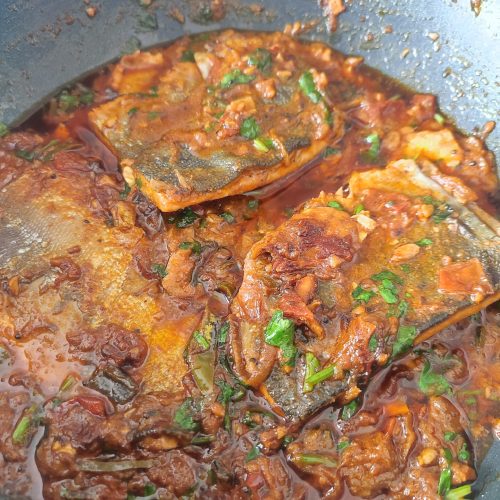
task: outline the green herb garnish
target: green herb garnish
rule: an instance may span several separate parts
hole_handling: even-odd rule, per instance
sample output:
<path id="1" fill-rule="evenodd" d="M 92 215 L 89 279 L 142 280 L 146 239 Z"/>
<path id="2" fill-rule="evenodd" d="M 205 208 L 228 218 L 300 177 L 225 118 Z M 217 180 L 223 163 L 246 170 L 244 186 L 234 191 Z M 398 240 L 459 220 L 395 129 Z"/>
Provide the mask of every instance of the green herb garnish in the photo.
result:
<path id="1" fill-rule="evenodd" d="M 451 390 L 451 386 L 445 377 L 441 374 L 436 373 L 431 370 L 431 366 L 429 361 L 425 359 L 424 367 L 421 373 L 418 384 L 420 389 L 424 394 L 429 395 L 440 395 Z"/>
<path id="2" fill-rule="evenodd" d="M 249 65 L 257 67 L 261 72 L 265 73 L 269 71 L 271 67 L 272 63 L 272 57 L 270 52 L 266 49 L 262 48 L 258 48 L 249 55 L 248 60 Z"/>
<path id="3" fill-rule="evenodd" d="M 9 129 L 5 123 L 1 122 L 0 123 L 0 137 L 3 137 L 9 133 Z"/>
<path id="4" fill-rule="evenodd" d="M 192 50 L 184 50 L 182 54 L 180 60 L 183 62 L 195 62 L 194 53 Z"/>
<path id="5" fill-rule="evenodd" d="M 131 188 L 129 184 L 125 182 L 124 185 L 124 189 L 119 193 L 121 199 L 126 199 L 131 191 Z"/>
<path id="6" fill-rule="evenodd" d="M 347 420 L 351 418 L 356 412 L 359 406 L 357 401 L 355 400 L 354 400 L 349 403 L 343 406 L 341 413 L 341 419 L 343 420 Z"/>
<path id="7" fill-rule="evenodd" d="M 403 284 L 403 280 L 396 274 L 391 271 L 387 270 L 384 270 L 379 273 L 372 275 L 371 278 L 373 280 L 379 282 L 383 281 L 385 279 L 392 281 L 398 284 Z"/>
<path id="8" fill-rule="evenodd" d="M 457 432 L 447 431 L 444 433 L 444 437 L 445 441 L 450 442 L 454 440 L 457 436 Z"/>
<path id="9" fill-rule="evenodd" d="M 375 292 L 374 292 L 370 290 L 366 290 L 361 287 L 361 285 L 358 285 L 353 291 L 351 295 L 356 300 L 360 302 L 368 303 L 368 302 L 372 297 L 376 295 Z"/>
<path id="10" fill-rule="evenodd" d="M 25 160 L 31 162 L 36 158 L 36 154 L 35 151 L 30 151 L 22 149 L 16 149 L 14 152 L 15 156 L 16 156 Z"/>
<path id="11" fill-rule="evenodd" d="M 386 303 L 390 304 L 394 304 L 398 302 L 398 292 L 393 282 L 389 279 L 383 279 L 378 287 L 378 291 Z"/>
<path id="12" fill-rule="evenodd" d="M 283 317 L 283 313 L 280 309 L 274 312 L 272 317 L 265 330 L 264 334 L 265 342 L 270 345 L 280 348 L 286 363 L 294 363 L 297 350 L 294 344 L 295 325 L 292 320 Z"/>
<path id="13" fill-rule="evenodd" d="M 305 380 L 308 385 L 314 386 L 328 379 L 335 374 L 335 365 L 330 365 L 312 375 Z"/>
<path id="14" fill-rule="evenodd" d="M 13 431 L 12 438 L 13 443 L 17 445 L 21 445 L 26 444 L 31 426 L 31 417 L 25 414 L 20 420 Z"/>
<path id="15" fill-rule="evenodd" d="M 314 354 L 310 352 L 306 352 L 305 359 L 305 371 L 303 389 L 303 393 L 311 392 L 315 385 L 308 383 L 308 379 L 313 375 L 319 370 L 321 365 L 319 361 Z"/>
<path id="16" fill-rule="evenodd" d="M 407 351 L 413 344 L 413 342 L 417 334 L 417 330 L 415 326 L 407 326 L 403 325 L 399 327 L 393 347 L 392 352 L 392 357 L 394 358 Z"/>
<path id="17" fill-rule="evenodd" d="M 397 318 L 402 318 L 406 315 L 408 311 L 410 306 L 408 302 L 404 300 L 402 300 L 398 305 L 396 315 Z"/>
<path id="18" fill-rule="evenodd" d="M 449 490 L 445 495 L 445 500 L 461 500 L 472 494 L 472 489 L 470 483 L 469 485 L 465 485 L 452 489 Z"/>
<path id="19" fill-rule="evenodd" d="M 374 163 L 378 161 L 380 152 L 380 147 L 381 143 L 379 135 L 376 133 L 372 133 L 366 137 L 365 141 L 370 145 L 369 149 L 365 151 L 361 154 L 362 159 L 370 163 Z"/>
<path id="20" fill-rule="evenodd" d="M 415 242 L 417 246 L 424 247 L 432 245 L 433 241 L 431 239 L 427 238 L 423 238 Z"/>
<path id="21" fill-rule="evenodd" d="M 441 125 L 443 125 L 445 123 L 445 119 L 441 114 L 437 113 L 434 116 L 434 120 L 440 124 Z"/>
<path id="22" fill-rule="evenodd" d="M 221 326 L 218 336 L 218 341 L 219 345 L 222 345 L 226 343 L 229 330 L 229 324 L 230 323 L 226 322 Z"/>
<path id="23" fill-rule="evenodd" d="M 334 200 L 333 201 L 329 201 L 327 204 L 328 207 L 333 208 L 340 210 L 344 210 L 344 207 L 338 202 Z"/>
<path id="24" fill-rule="evenodd" d="M 235 222 L 236 220 L 233 214 L 229 212 L 226 211 L 226 212 L 221 213 L 219 216 L 225 220 L 226 222 L 231 224 Z"/>
<path id="25" fill-rule="evenodd" d="M 255 79 L 255 75 L 247 75 L 243 73 L 240 69 L 234 69 L 228 73 L 223 76 L 220 83 L 220 88 L 227 89 L 233 85 L 240 84 L 246 84 L 250 82 Z"/>
<path id="26" fill-rule="evenodd" d="M 368 348 L 370 351 L 371 352 L 375 352 L 378 346 L 378 340 L 375 334 L 371 336 L 368 343 Z"/>
<path id="27" fill-rule="evenodd" d="M 166 277 L 168 273 L 164 264 L 156 263 L 155 263 L 151 265 L 151 272 L 157 275 L 162 279 Z"/>
<path id="28" fill-rule="evenodd" d="M 337 154 L 341 151 L 339 149 L 328 146 L 329 147 L 326 147 L 323 153 L 323 157 L 326 157 Z"/>
<path id="29" fill-rule="evenodd" d="M 260 128 L 256 121 L 253 117 L 244 119 L 242 123 L 240 129 L 240 134 L 241 136 L 251 140 L 256 139 L 260 132 Z"/>
<path id="30" fill-rule="evenodd" d="M 138 25 L 139 31 L 143 32 L 147 32 L 154 31 L 158 29 L 158 23 L 157 19 L 156 14 L 145 13 L 138 16 Z"/>
<path id="31" fill-rule="evenodd" d="M 468 450 L 467 445 L 464 441 L 461 448 L 457 454 L 457 458 L 461 461 L 463 462 L 467 462 L 469 460 L 470 456 L 470 452 Z"/>
<path id="32" fill-rule="evenodd" d="M 189 207 L 182 210 L 173 216 L 168 218 L 168 222 L 175 224 L 179 228 L 184 228 L 190 226 L 200 217 Z"/>
<path id="33" fill-rule="evenodd" d="M 450 490 L 452 473 L 451 468 L 447 467 L 446 469 L 442 470 L 439 478 L 438 489 L 438 494 L 442 496 L 446 495 Z"/>
<path id="34" fill-rule="evenodd" d="M 363 211 L 365 209 L 363 205 L 364 204 L 358 204 L 354 207 L 353 214 L 354 215 L 356 215 Z"/>
<path id="35" fill-rule="evenodd" d="M 193 337 L 196 341 L 202 348 L 206 350 L 210 347 L 210 343 L 204 336 L 200 331 L 195 331 L 193 335 Z"/>
<path id="36" fill-rule="evenodd" d="M 319 103 L 323 98 L 321 94 L 317 89 L 311 72 L 307 71 L 300 76 L 299 81 L 299 86 L 303 93 L 314 103 Z"/>
<path id="37" fill-rule="evenodd" d="M 250 209 L 257 209 L 259 205 L 259 201 L 257 200 L 252 200 L 248 201 L 248 204 L 247 204 Z"/>
<path id="38" fill-rule="evenodd" d="M 195 240 L 191 241 L 193 242 L 187 241 L 181 242 L 179 245 L 179 249 L 181 249 L 185 250 L 190 249 L 193 253 L 198 255 L 201 254 L 202 248 L 202 247 L 201 243 Z"/>
<path id="39" fill-rule="evenodd" d="M 174 415 L 174 423 L 178 425 L 182 429 L 189 431 L 195 431 L 199 429 L 199 424 L 194 418 L 196 411 L 194 407 L 194 402 L 192 398 L 187 398 L 177 409 Z"/>
<path id="40" fill-rule="evenodd" d="M 272 139 L 264 137 L 257 137 L 253 142 L 254 147 L 259 151 L 265 153 L 269 152 L 272 149 L 274 149 L 274 143 Z"/>
<path id="41" fill-rule="evenodd" d="M 337 467 L 337 462 L 334 460 L 326 456 L 317 454 L 306 454 L 300 453 L 295 455 L 292 459 L 293 462 L 297 462 L 306 465 L 315 465 L 320 464 L 329 467 L 333 468 Z"/>
<path id="42" fill-rule="evenodd" d="M 248 462 L 255 459 L 259 456 L 261 455 L 261 453 L 259 445 L 256 445 L 252 447 L 252 448 L 248 453 L 245 458 L 245 462 Z"/>

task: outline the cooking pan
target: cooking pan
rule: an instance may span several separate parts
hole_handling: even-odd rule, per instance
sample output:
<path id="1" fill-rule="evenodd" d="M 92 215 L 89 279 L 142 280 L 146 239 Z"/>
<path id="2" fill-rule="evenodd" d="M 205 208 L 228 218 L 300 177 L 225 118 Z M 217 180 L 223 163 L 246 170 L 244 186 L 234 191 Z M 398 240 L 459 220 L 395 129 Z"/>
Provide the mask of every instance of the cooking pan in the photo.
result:
<path id="1" fill-rule="evenodd" d="M 367 63 L 420 92 L 438 94 L 441 110 L 454 120 L 458 127 L 470 132 L 488 121 L 496 119 L 499 107 L 498 78 L 499 74 L 498 37 L 500 30 L 500 3 L 496 0 L 479 1 L 455 0 L 357 0 L 347 4 L 347 11 L 340 16 L 337 29 L 333 34 L 327 30 L 320 6 L 312 0 L 266 0 L 261 6 L 254 1 L 226 0 L 223 17 L 216 20 L 209 0 L 45 0 L 1 0 L 0 9 L 0 121 L 12 127 L 20 124 L 61 88 L 135 48 L 145 48 L 170 41 L 182 35 L 227 27 L 261 30 L 281 30 L 287 24 L 301 19 L 314 25 L 303 37 L 324 41 L 344 52 L 362 55 Z M 500 443 L 496 440 L 480 465 L 479 477 L 474 486 L 475 498 L 500 499 L 500 482 L 497 478 L 500 460 Z M 487 145 L 495 153 L 500 152 L 500 131 L 496 130 L 488 138 Z"/>

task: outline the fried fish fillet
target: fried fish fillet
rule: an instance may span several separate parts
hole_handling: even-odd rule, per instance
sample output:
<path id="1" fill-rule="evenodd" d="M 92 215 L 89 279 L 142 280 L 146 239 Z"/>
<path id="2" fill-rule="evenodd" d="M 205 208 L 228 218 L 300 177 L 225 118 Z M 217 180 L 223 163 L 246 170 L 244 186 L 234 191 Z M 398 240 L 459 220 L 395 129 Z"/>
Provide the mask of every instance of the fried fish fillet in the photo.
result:
<path id="1" fill-rule="evenodd" d="M 341 404 L 354 399 L 373 372 L 410 348 L 418 335 L 460 314 L 467 314 L 498 298 L 500 283 L 500 239 L 496 231 L 422 172 L 413 160 L 400 160 L 383 169 L 352 174 L 347 188 L 334 195 L 322 194 L 306 203 L 300 211 L 253 246 L 245 261 L 243 282 L 232 306 L 230 337 L 235 369 L 244 382 L 261 390 L 271 403 L 289 419 L 303 418 L 333 401 Z"/>
<path id="2" fill-rule="evenodd" d="M 129 184 L 136 184 L 147 197 L 163 211 L 172 211 L 194 204 L 248 191 L 276 180 L 294 171 L 313 159 L 342 133 L 342 117 L 333 107 L 326 87 L 331 83 L 321 69 L 336 64 L 337 55 L 320 44 L 306 44 L 280 33 L 241 33 L 226 31 L 202 37 L 180 40 L 162 51 L 125 56 L 112 73 L 111 84 L 119 96 L 91 110 L 89 117 L 95 130 L 120 158 L 124 176 Z"/>

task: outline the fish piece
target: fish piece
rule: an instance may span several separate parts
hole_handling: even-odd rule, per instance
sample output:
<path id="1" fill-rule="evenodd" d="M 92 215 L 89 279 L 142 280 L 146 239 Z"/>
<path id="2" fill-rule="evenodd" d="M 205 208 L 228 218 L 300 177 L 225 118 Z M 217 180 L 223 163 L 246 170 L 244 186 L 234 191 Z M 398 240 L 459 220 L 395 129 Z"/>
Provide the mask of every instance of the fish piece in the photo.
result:
<path id="1" fill-rule="evenodd" d="M 89 112 L 90 121 L 99 135 L 119 156 L 125 179 L 131 185 L 136 184 L 149 199 L 163 211 L 172 211 L 198 203 L 248 191 L 278 179 L 298 169 L 320 154 L 323 149 L 342 135 L 342 116 L 333 107 L 327 89 L 328 79 L 321 69 L 325 67 L 324 54 L 313 44 L 306 44 L 280 33 L 260 34 L 225 31 L 211 35 L 208 39 L 183 39 L 159 53 L 128 56 L 115 68 L 111 81 L 120 95 Z M 144 80 L 133 78 L 136 72 L 140 73 L 144 66 L 148 71 Z"/>
<path id="2" fill-rule="evenodd" d="M 434 333 L 459 315 L 469 314 L 499 297 L 500 271 L 500 239 L 495 231 L 420 170 L 413 160 L 400 160 L 382 169 L 353 173 L 347 188 L 334 195 L 324 193 L 305 203 L 301 210 L 253 246 L 245 261 L 243 282 L 233 303 L 230 318 L 231 351 L 235 370 L 244 382 L 262 391 L 269 401 L 289 419 L 303 418 L 332 402 L 345 403 L 356 397 L 373 372 L 410 348 L 420 334 Z"/>

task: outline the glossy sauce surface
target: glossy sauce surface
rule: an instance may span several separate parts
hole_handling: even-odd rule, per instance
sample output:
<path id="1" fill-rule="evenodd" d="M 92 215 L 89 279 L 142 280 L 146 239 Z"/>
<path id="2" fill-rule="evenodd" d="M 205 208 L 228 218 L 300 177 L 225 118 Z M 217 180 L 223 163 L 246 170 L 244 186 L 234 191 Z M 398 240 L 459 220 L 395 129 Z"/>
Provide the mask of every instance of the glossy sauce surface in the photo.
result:
<path id="1" fill-rule="evenodd" d="M 422 495 L 437 498 L 442 471 L 451 467 L 453 488 L 475 480 L 474 464 L 482 457 L 498 427 L 499 347 L 500 313 L 496 304 L 448 329 L 375 374 L 352 404 L 339 401 L 302 422 L 287 420 L 274 411 L 262 394 L 244 386 L 233 374 L 231 354 L 221 340 L 232 302 L 242 282 L 244 260 L 252 246 L 300 210 L 302 204 L 322 192 L 334 193 L 347 183 L 350 172 L 370 169 L 411 156 L 411 134 L 450 132 L 462 155 L 458 167 L 453 158 L 437 158 L 424 148 L 416 157 L 435 162 L 466 196 L 477 192 L 477 204 L 494 215 L 492 197 L 497 190 L 492 157 L 478 138 L 461 136 L 439 113 L 433 96 L 414 95 L 349 58 L 333 52 L 322 69 L 328 77 L 334 108 L 341 111 L 345 131 L 334 139 L 321 157 L 285 179 L 251 193 L 198 204 L 179 212 L 162 214 L 141 192 L 140 185 L 127 186 L 119 170 L 119 159 L 89 120 L 89 112 L 116 97 L 111 81 L 117 67 L 112 66 L 58 98 L 22 129 L 0 138 L 0 171 L 2 232 L 0 349 L 0 483 L 6 495 L 25 495 L 31 498 L 200 498 L 337 498 Z M 215 384 L 209 397 L 200 390 L 200 378 L 193 377 L 195 354 L 192 335 L 208 323 L 212 325 L 207 335 L 216 350 Z M 427 362 L 446 390 L 422 390 L 421 378 Z M 190 39 L 182 39 L 177 48 L 157 49 L 168 54 L 189 48 Z M 375 133 L 380 146 L 372 150 Z M 147 77 L 147 89 L 157 83 Z"/>

